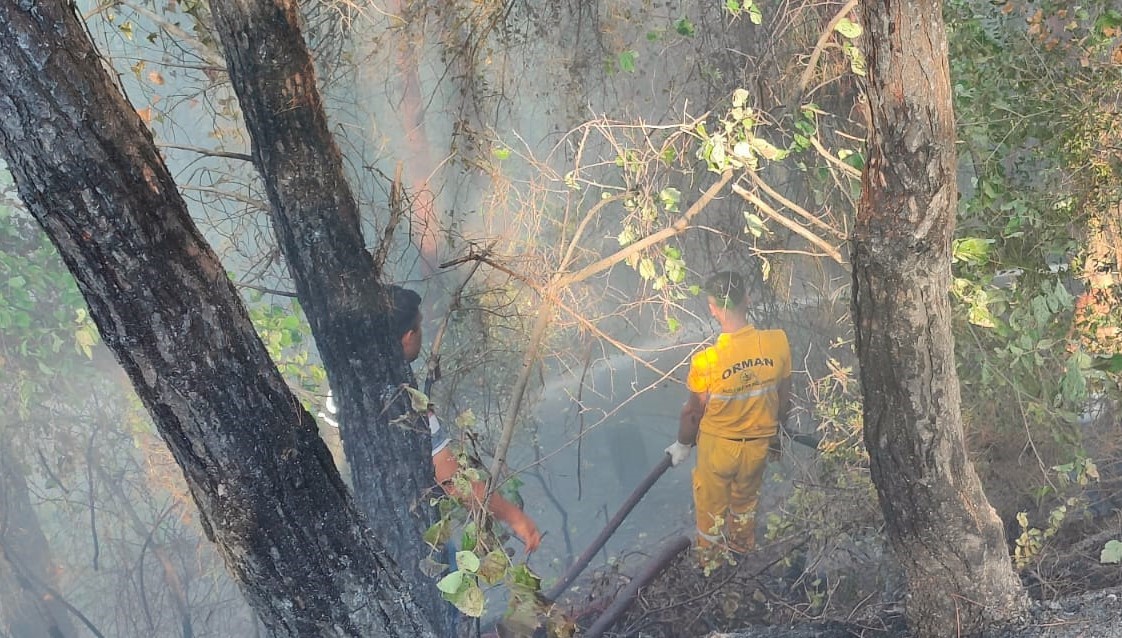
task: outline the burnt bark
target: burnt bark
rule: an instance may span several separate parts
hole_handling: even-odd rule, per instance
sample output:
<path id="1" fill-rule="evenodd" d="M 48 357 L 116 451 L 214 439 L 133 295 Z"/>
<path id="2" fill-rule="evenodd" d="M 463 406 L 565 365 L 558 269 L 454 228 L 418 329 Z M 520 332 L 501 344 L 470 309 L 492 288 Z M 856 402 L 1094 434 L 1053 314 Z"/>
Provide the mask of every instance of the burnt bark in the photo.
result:
<path id="1" fill-rule="evenodd" d="M 241 590 L 275 636 L 433 636 L 431 626 L 405 582 L 355 506 L 316 430 L 315 421 L 291 394 L 267 354 L 220 262 L 190 219 L 184 203 L 145 126 L 111 80 L 71 5 L 55 0 L 0 0 L 0 146 L 24 203 L 49 236 L 75 278 L 105 342 L 122 365 L 183 472 L 207 536 L 214 541 Z"/>
<path id="2" fill-rule="evenodd" d="M 310 57 L 298 25 L 298 5 L 292 0 L 215 0 L 210 4 L 230 75 L 251 138 L 254 163 L 263 177 L 271 206 L 271 221 L 340 407 L 341 433 L 357 499 L 374 529 L 410 582 L 419 584 L 413 592 L 439 630 L 446 606 L 432 580 L 423 575 L 420 565 L 429 552 L 421 536 L 436 519 L 426 494 L 435 485 L 429 431 L 405 416 L 409 407 L 399 387 L 414 380 L 401 352 L 401 343 L 390 334 L 385 293 L 371 257 L 364 247 L 357 203 L 347 180 L 340 152 L 329 130 Z"/>
<path id="3" fill-rule="evenodd" d="M 1026 598 L 1012 568 L 1000 520 L 986 498 L 965 447 L 949 305 L 951 243 L 956 215 L 955 137 L 945 30 L 939 0 L 904 2 L 873 0 L 862 3 L 867 34 L 868 89 L 871 124 L 862 196 L 852 242 L 853 310 L 864 397 L 864 436 L 890 543 L 908 578 L 907 617 L 921 637 L 974 633 L 992 622 L 1012 620 L 1025 610 Z"/>

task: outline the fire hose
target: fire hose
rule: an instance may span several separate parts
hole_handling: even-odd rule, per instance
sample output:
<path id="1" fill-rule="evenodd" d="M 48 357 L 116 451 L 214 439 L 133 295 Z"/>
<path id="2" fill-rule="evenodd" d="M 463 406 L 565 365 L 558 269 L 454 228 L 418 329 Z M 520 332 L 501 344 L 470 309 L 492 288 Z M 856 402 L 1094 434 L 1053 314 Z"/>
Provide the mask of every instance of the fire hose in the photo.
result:
<path id="1" fill-rule="evenodd" d="M 646 493 L 661 476 L 671 465 L 670 455 L 664 455 L 660 461 L 634 490 L 601 532 L 577 559 L 572 564 L 553 587 L 543 595 L 547 602 L 554 602 L 583 571 Z"/>

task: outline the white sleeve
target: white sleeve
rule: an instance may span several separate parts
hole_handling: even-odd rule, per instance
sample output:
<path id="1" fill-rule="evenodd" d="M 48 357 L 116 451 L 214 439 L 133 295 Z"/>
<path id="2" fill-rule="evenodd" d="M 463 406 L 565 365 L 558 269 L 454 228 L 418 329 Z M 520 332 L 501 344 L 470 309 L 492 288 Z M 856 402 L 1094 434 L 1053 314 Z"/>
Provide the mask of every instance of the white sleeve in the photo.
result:
<path id="1" fill-rule="evenodd" d="M 432 449 L 431 454 L 434 456 L 450 444 L 451 440 L 444 432 L 439 421 L 435 415 L 430 413 L 428 419 L 432 444 Z"/>

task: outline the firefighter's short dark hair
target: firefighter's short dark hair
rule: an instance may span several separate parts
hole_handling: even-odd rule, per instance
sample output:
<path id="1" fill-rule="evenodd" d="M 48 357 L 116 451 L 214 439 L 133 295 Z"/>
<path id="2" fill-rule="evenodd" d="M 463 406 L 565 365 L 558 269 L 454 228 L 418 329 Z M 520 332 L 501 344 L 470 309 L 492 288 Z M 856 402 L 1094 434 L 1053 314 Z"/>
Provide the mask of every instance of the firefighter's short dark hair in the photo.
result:
<path id="1" fill-rule="evenodd" d="M 420 318 L 420 308 L 421 298 L 419 294 L 412 290 L 393 284 L 389 289 L 389 301 L 391 321 L 391 327 L 395 339 L 400 339 L 408 332 L 417 326 Z"/>
<path id="2" fill-rule="evenodd" d="M 746 305 L 747 295 L 743 279 L 738 273 L 730 271 L 723 271 L 710 276 L 703 285 L 703 290 L 714 299 L 717 306 L 724 309 L 729 309 Z"/>

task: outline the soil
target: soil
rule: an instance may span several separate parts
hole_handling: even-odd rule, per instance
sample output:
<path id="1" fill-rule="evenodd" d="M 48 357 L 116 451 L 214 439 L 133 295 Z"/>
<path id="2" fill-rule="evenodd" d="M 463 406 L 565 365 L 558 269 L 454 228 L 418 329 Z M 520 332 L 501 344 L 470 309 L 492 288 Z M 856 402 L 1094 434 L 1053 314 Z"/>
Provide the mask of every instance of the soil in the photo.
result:
<path id="1" fill-rule="evenodd" d="M 979 638 L 1114 638 L 1122 635 L 1122 588 L 1113 588 L 1089 592 L 1053 601 L 1034 601 L 1027 618 L 1021 623 L 984 632 Z M 912 636 L 902 625 L 898 617 L 880 628 L 864 626 L 854 623 L 832 622 L 784 627 L 750 627 L 732 632 L 715 632 L 708 634 L 708 638 L 849 638 L 854 636 L 904 638 Z M 955 636 L 954 628 L 948 628 L 947 636 Z"/>
<path id="2" fill-rule="evenodd" d="M 709 564 L 708 575 L 693 552 L 681 555 L 655 582 L 640 592 L 640 596 L 607 636 L 642 638 L 850 638 L 911 638 L 904 616 L 902 578 L 887 555 L 875 556 L 859 569 L 849 564 L 843 573 L 826 572 L 818 565 L 807 568 L 808 542 L 790 538 L 766 545 L 732 563 Z M 1101 564 L 1090 548 L 1099 548 L 1108 533 L 1117 534 L 1117 518 L 1089 535 L 1087 529 L 1066 529 L 1047 554 L 1021 574 L 1032 601 L 1028 615 L 1020 622 L 983 632 L 981 638 L 1122 638 L 1122 566 Z M 598 573 L 584 600 L 567 600 L 577 626 L 589 627 L 606 605 L 637 570 L 646 553 L 619 562 L 611 571 Z M 953 627 L 948 627 L 947 636 L 958 635 Z"/>

